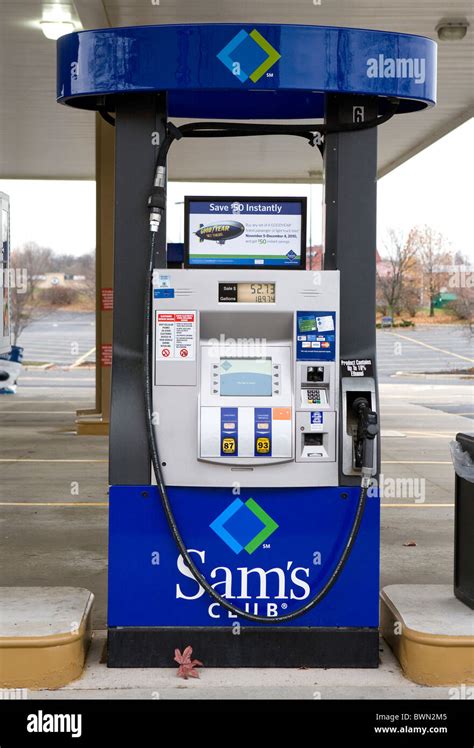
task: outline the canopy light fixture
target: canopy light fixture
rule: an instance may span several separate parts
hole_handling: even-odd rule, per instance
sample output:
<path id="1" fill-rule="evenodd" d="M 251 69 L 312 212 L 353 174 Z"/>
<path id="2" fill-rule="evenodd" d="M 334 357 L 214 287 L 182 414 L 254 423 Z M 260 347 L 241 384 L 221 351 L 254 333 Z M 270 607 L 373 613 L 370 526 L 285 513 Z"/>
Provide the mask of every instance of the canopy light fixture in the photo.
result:
<path id="1" fill-rule="evenodd" d="M 469 24 L 467 20 L 463 19 L 451 19 L 453 20 L 443 19 L 438 24 L 436 27 L 438 38 L 442 41 L 458 41 L 463 39 L 466 35 Z"/>
<path id="2" fill-rule="evenodd" d="M 43 7 L 42 19 L 40 22 L 40 26 L 47 39 L 56 40 L 62 36 L 76 30 L 76 25 L 72 19 L 71 5 L 56 3 L 44 6 Z"/>
<path id="3" fill-rule="evenodd" d="M 75 29 L 75 24 L 71 21 L 46 21 L 44 20 L 39 23 L 45 36 L 51 40 L 56 40 L 64 35 L 73 32 Z"/>

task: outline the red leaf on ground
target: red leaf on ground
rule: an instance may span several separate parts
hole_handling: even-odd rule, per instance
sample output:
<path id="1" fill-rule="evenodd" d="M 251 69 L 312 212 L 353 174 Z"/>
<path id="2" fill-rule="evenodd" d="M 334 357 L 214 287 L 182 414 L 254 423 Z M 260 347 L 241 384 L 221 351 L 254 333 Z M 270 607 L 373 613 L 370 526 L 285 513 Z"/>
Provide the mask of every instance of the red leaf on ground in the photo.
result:
<path id="1" fill-rule="evenodd" d="M 175 649 L 175 655 L 174 659 L 178 664 L 177 676 L 186 679 L 189 677 L 199 678 L 199 672 L 193 668 L 195 668 L 203 665 L 203 663 L 196 659 L 191 660 L 192 653 L 193 651 L 191 646 L 187 646 L 182 653 L 179 649 Z"/>

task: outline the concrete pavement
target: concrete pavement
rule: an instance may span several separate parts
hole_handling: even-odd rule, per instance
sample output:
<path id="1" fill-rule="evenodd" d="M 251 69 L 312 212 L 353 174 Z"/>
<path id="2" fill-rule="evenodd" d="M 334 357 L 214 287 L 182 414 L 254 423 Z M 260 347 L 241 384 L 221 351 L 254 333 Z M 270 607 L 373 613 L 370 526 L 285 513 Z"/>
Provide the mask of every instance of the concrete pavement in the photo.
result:
<path id="1" fill-rule="evenodd" d="M 86 587 L 96 595 L 94 622 L 97 633 L 85 675 L 66 689 L 49 694 L 54 697 L 193 698 L 253 698 L 253 694 L 271 698 L 449 698 L 448 689 L 425 689 L 405 681 L 385 644 L 381 647 L 382 667 L 377 671 L 206 671 L 199 683 L 176 680 L 174 671 L 109 671 L 99 662 L 106 619 L 107 525 L 107 441 L 105 437 L 78 437 L 72 432 L 75 408 L 92 406 L 91 371 L 62 372 L 61 384 L 53 372 L 34 372 L 35 382 L 29 383 L 30 371 L 24 375 L 17 395 L 0 398 L 2 424 L 0 456 L 2 585 L 60 585 Z M 410 384 L 393 379 L 380 387 L 383 438 L 382 471 L 384 476 L 382 504 L 382 585 L 404 582 L 451 584 L 453 569 L 453 497 L 454 478 L 448 443 L 458 431 L 472 431 L 472 387 L 466 380 L 452 379 L 450 384 L 439 384 L 437 379 Z M 455 404 L 459 406 L 454 413 L 445 409 Z"/>
<path id="2" fill-rule="evenodd" d="M 380 647 L 381 663 L 379 668 L 370 670 L 356 669 L 241 669 L 235 668 L 201 669 L 201 678 L 184 680 L 177 678 L 175 669 L 108 669 L 102 661 L 105 642 L 105 632 L 96 630 L 89 655 L 87 666 L 81 678 L 56 691 L 41 690 L 29 693 L 29 698 L 50 699 L 99 699 L 103 698 L 164 700 L 169 699 L 213 699 L 217 700 L 236 699 L 295 699 L 316 700 L 349 699 L 448 699 L 453 697 L 448 687 L 426 688 L 415 684 L 404 678 L 394 657 L 387 645 L 382 642 Z"/>
<path id="3" fill-rule="evenodd" d="M 29 369 L 21 377 L 17 395 L 0 397 L 0 411 L 3 427 L 0 438 L 0 495 L 3 585 L 63 585 L 89 588 L 96 597 L 94 617 L 95 635 L 84 676 L 60 691 L 31 693 L 29 697 L 76 698 L 246 698 L 327 699 L 338 698 L 452 698 L 449 689 L 418 687 L 405 679 L 386 644 L 380 642 L 381 667 L 377 670 L 205 670 L 200 681 L 177 681 L 174 670 L 107 670 L 101 659 L 105 642 L 107 558 L 107 439 L 103 437 L 76 437 L 73 430 L 75 409 L 92 406 L 94 371 L 57 367 L 49 370 Z M 454 476 L 448 445 L 458 431 L 473 431 L 472 381 L 461 376 L 424 374 L 472 366 L 472 340 L 464 328 L 446 327 L 378 332 L 382 442 L 382 469 L 381 586 L 403 582 L 451 584 L 453 573 Z M 93 344 L 93 329 L 86 315 L 63 315 L 39 322 L 25 336 L 25 358 L 49 358 L 66 366 L 75 360 L 70 343 L 80 339 L 79 355 Z"/>

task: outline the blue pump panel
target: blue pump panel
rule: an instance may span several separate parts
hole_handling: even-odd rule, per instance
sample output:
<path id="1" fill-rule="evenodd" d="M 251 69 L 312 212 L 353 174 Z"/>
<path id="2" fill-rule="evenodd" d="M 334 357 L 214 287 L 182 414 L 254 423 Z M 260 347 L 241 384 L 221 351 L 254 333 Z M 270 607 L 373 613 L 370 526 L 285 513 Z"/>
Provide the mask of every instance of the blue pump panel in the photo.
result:
<path id="1" fill-rule="evenodd" d="M 420 36 L 363 29 L 295 25 L 257 24 L 192 24 L 115 28 L 77 32 L 63 36 L 58 41 L 57 97 L 59 102 L 87 109 L 97 109 L 100 97 L 128 93 L 167 91 L 169 115 L 173 117 L 212 119 L 314 119 L 324 116 L 324 98 L 326 93 L 367 95 L 380 97 L 379 109 L 382 114 L 388 97 L 400 98 L 399 113 L 414 111 L 434 104 L 436 97 L 436 43 L 430 39 Z"/>
<path id="2" fill-rule="evenodd" d="M 244 489 L 237 497 L 231 489 L 169 487 L 169 495 L 182 536 L 195 562 L 216 590 L 238 606 L 263 615 L 282 615 L 300 607 L 318 592 L 330 575 L 342 552 L 353 520 L 359 495 L 359 488 L 316 488 Z M 109 626 L 231 626 L 237 619 L 213 601 L 199 586 L 182 562 L 169 530 L 156 488 L 148 486 L 112 486 L 110 492 L 109 578 Z M 377 496 L 368 497 L 359 534 L 345 568 L 327 596 L 310 612 L 284 625 L 327 627 L 374 627 L 378 626 L 379 592 L 379 501 Z M 239 619 L 243 625 L 268 626 Z"/>
<path id="3" fill-rule="evenodd" d="M 334 361 L 336 348 L 336 325 L 335 312 L 320 312 L 298 311 L 296 319 L 296 339 L 297 345 L 296 358 L 300 361 Z"/>
<path id="4" fill-rule="evenodd" d="M 184 258 L 184 244 L 181 242 L 168 242 L 167 247 L 167 261 L 171 263 L 182 263 Z"/>

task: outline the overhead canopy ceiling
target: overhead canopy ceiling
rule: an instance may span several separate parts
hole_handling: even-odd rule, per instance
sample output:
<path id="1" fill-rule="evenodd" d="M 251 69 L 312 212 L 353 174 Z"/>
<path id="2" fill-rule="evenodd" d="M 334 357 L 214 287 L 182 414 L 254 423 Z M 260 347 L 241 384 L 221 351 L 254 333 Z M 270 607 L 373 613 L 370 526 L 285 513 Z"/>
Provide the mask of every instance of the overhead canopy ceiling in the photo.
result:
<path id="1" fill-rule="evenodd" d="M 379 174 L 383 175 L 474 115 L 474 14 L 471 0 L 344 0 L 291 0 L 198 0 L 134 0 L 76 0 L 69 8 L 74 20 L 85 28 L 146 24 L 227 22 L 246 23 L 295 23 L 348 26 L 418 34 L 437 39 L 435 28 L 441 19 L 466 18 L 471 25 L 463 41 L 439 42 L 438 73 L 438 103 L 435 108 L 394 118 L 379 129 Z M 52 4 L 33 0 L 0 0 L 0 178 L 90 179 L 94 177 L 94 114 L 55 104 L 56 44 L 45 38 L 38 24 L 44 8 Z M 319 181 L 321 177 L 321 160 L 318 152 L 291 138 L 271 137 L 219 142 L 200 140 L 198 149 L 192 140 L 181 142 L 172 155 L 170 166 L 171 179 L 226 181 L 268 181 Z"/>

